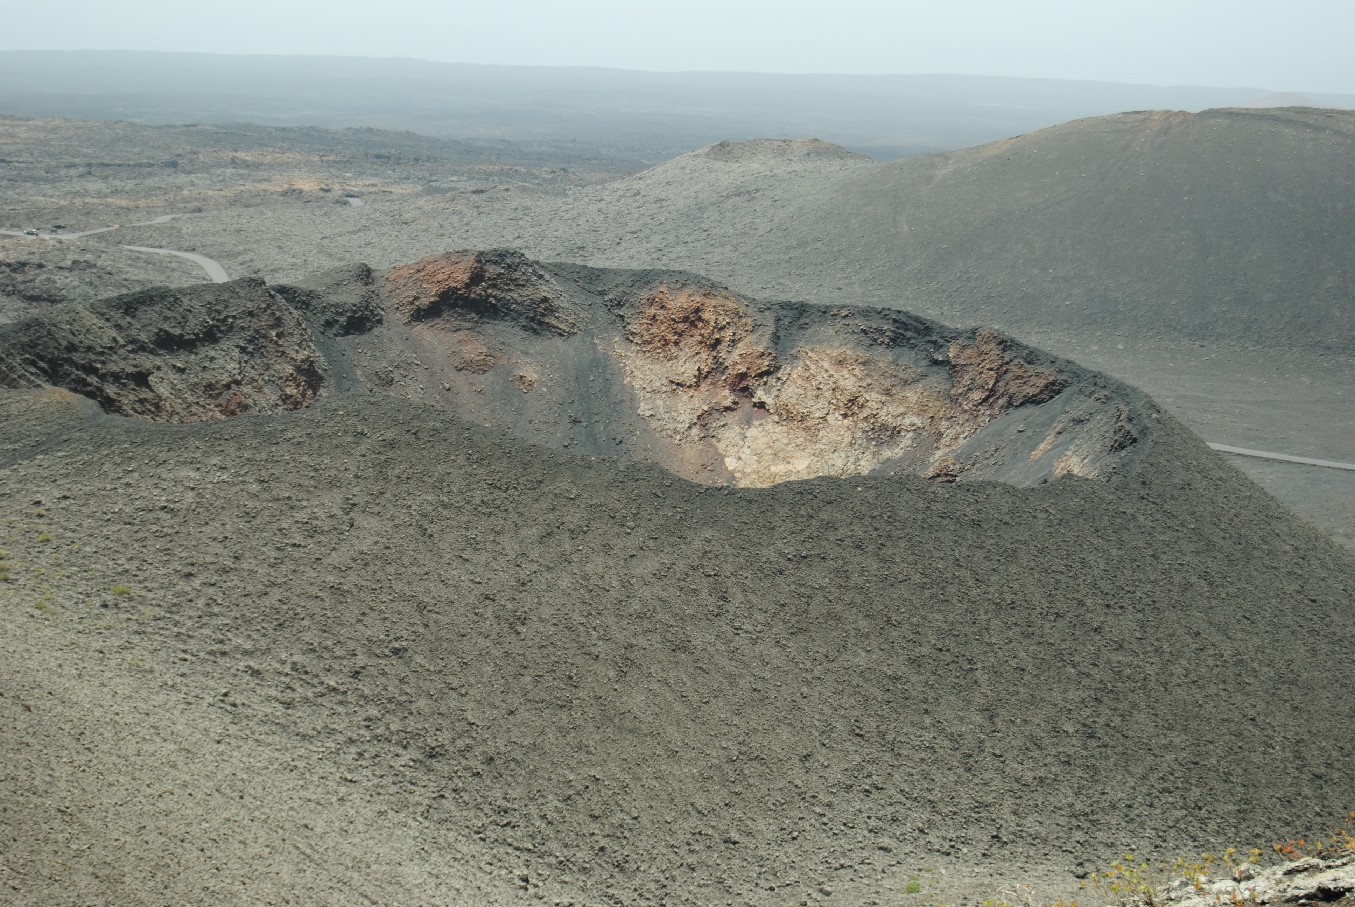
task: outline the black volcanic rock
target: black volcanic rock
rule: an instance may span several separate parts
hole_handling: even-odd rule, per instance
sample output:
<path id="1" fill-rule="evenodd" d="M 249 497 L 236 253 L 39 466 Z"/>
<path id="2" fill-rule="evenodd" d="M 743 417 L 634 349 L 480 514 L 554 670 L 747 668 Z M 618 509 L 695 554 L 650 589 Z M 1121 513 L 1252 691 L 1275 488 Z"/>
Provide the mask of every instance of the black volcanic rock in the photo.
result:
<path id="1" fill-rule="evenodd" d="M 368 333 L 382 322 L 383 317 L 371 270 L 364 263 L 325 272 L 308 281 L 294 286 L 280 285 L 272 288 L 322 334 L 337 337 Z"/>
<path id="2" fill-rule="evenodd" d="M 93 398 L 108 412 L 179 422 L 208 421 L 247 412 L 265 412 L 299 408 L 314 399 L 323 379 L 323 364 L 302 319 L 259 280 L 244 279 L 225 284 L 141 291 L 85 305 L 72 304 L 14 324 L 0 325 L 0 382 L 11 387 L 57 385 Z"/>

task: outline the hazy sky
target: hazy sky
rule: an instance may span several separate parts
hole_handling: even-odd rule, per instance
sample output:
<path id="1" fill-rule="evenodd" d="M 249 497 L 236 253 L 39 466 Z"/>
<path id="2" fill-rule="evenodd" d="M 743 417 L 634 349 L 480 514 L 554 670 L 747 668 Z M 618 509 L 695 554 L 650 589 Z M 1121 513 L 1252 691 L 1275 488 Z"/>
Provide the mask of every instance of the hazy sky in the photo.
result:
<path id="1" fill-rule="evenodd" d="M 1145 83 L 1260 87 L 1275 90 L 1355 92 L 1355 0 L 974 0 L 895 1 L 843 0 L 813 4 L 728 0 L 479 0 L 473 3 L 444 0 L 237 0 L 207 5 L 185 0 L 8 0 L 3 15 L 0 49 L 120 49 L 387 56 L 479 63 L 606 66 L 635 69 L 866 73 L 949 73 L 1089 79 Z"/>

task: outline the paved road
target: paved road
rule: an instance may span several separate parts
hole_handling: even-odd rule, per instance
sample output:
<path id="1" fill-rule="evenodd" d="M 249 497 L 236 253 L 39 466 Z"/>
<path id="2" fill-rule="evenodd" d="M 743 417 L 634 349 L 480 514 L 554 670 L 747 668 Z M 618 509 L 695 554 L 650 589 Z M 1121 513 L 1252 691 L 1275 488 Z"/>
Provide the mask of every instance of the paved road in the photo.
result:
<path id="1" fill-rule="evenodd" d="M 1209 442 L 1207 446 L 1217 451 L 1245 456 L 1331 468 L 1355 471 L 1355 463 L 1349 463 L 1302 457 L 1230 446 Z"/>
<path id="2" fill-rule="evenodd" d="M 130 225 L 131 226 L 143 226 L 167 223 L 176 218 L 190 216 L 185 214 L 170 214 L 157 217 L 150 221 L 142 223 Z"/>
<path id="3" fill-rule="evenodd" d="M 227 282 L 229 278 L 223 267 L 217 262 L 205 256 L 195 253 L 158 248 L 131 246 L 122 246 L 122 248 L 139 252 L 171 255 L 183 258 L 194 262 L 203 268 L 210 280 L 217 283 Z"/>

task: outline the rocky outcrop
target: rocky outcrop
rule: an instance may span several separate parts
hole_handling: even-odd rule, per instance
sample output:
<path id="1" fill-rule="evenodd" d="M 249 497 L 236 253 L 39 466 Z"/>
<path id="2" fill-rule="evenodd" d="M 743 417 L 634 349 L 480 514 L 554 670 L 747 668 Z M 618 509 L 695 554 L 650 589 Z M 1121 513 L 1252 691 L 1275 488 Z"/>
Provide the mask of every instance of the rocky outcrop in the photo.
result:
<path id="1" fill-rule="evenodd" d="M 1309 857 L 1262 870 L 1245 863 L 1237 867 L 1228 878 L 1215 879 L 1206 875 L 1178 880 L 1158 898 L 1143 900 L 1142 905 L 1164 902 L 1183 907 L 1264 907 L 1268 905 L 1301 905 L 1345 903 L 1355 894 L 1355 852 L 1340 856 L 1323 858 Z"/>
<path id="2" fill-rule="evenodd" d="M 205 422 L 245 413 L 265 413 L 299 409 L 317 398 L 325 368 L 300 315 L 258 280 L 240 280 L 225 284 L 142 291 L 86 305 L 67 305 L 44 315 L 0 327 L 0 383 L 12 387 L 60 386 L 92 398 L 107 412 L 172 422 Z"/>
<path id="3" fill-rule="evenodd" d="M 387 297 L 395 311 L 407 322 L 426 322 L 445 315 L 483 315 L 508 318 L 527 330 L 546 331 L 566 336 L 577 332 L 577 325 L 564 300 L 564 291 L 543 270 L 520 253 L 511 251 L 490 252 L 454 252 L 427 258 L 395 269 L 386 276 Z"/>
<path id="4" fill-rule="evenodd" d="M 338 337 L 367 333 L 383 322 L 383 314 L 371 269 L 364 263 L 327 272 L 297 286 L 276 286 L 275 291 L 303 316 L 307 323 L 324 335 Z"/>

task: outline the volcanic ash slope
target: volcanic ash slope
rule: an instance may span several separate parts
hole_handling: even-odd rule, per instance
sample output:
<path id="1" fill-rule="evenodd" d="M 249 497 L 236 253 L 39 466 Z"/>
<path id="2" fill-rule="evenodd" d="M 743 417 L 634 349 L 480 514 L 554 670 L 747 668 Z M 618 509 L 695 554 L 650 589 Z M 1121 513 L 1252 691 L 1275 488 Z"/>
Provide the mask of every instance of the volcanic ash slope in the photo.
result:
<path id="1" fill-rule="evenodd" d="M 1268 110 L 1139 111 L 1079 120 L 965 150 L 879 163 L 801 143 L 721 143 L 600 188 L 578 191 L 549 215 L 534 217 L 526 242 L 532 250 L 613 266 L 655 263 L 693 269 L 756 291 L 823 301 L 841 295 L 879 305 L 895 305 L 952 323 L 995 324 L 1022 336 L 1063 344 L 1070 336 L 1111 338 L 1129 345 L 1187 340 L 1249 348 L 1346 353 L 1355 339 L 1350 301 L 1355 271 L 1349 244 L 1355 221 L 1355 111 L 1285 108 Z M 472 230 L 492 226 L 492 219 L 482 214 Z"/>
<path id="2" fill-rule="evenodd" d="M 914 877 L 938 900 L 1021 879 L 1072 887 L 1072 875 L 1128 850 L 1151 855 L 1262 841 L 1338 818 L 1355 800 L 1350 733 L 1355 711 L 1342 670 L 1355 643 L 1355 560 L 1298 522 L 1139 394 L 994 336 L 950 335 L 924 321 L 894 321 L 897 344 L 863 370 L 897 356 L 944 406 L 917 430 L 918 453 L 867 471 L 791 482 L 683 481 L 673 471 L 722 461 L 727 426 L 766 420 L 740 382 L 779 376 L 795 353 L 882 327 L 875 314 L 757 303 L 682 276 L 686 289 L 747 328 L 737 344 L 710 332 L 725 365 L 713 371 L 650 333 L 646 312 L 673 313 L 679 276 L 538 265 L 508 254 L 440 256 L 379 279 L 358 268 L 306 287 L 178 291 L 217 331 L 186 321 L 158 333 L 173 383 L 147 358 L 132 386 L 223 405 L 214 416 L 184 405 L 125 418 L 50 384 L 64 372 L 25 358 L 23 384 L 0 395 L 4 637 L 3 880 L 17 903 L 293 902 L 674 904 L 898 901 Z M 993 381 L 1048 370 L 1062 389 L 991 412 L 953 474 L 931 471 L 937 426 L 964 415 L 966 356 L 986 343 L 1006 362 Z M 583 456 L 522 440 L 570 397 L 555 389 L 611 370 L 620 377 L 589 397 L 609 419 L 636 404 L 614 457 Z M 737 400 L 696 421 L 713 434 L 676 442 L 638 408 L 657 375 L 630 376 L 627 361 L 646 354 L 674 366 L 674 408 L 708 376 Z M 1025 444 L 1046 409 L 1099 444 L 1093 478 L 1054 465 L 997 443 Z M 490 428 L 461 400 L 508 393 L 550 393 L 557 404 L 505 412 Z M 221 388 L 251 330 L 247 310 L 275 319 L 259 361 Z M 307 398 L 279 396 L 289 361 L 320 377 Z M 123 300 L 100 317 L 155 309 Z M 778 369 L 730 368 L 772 354 Z M 526 331 L 538 345 L 494 346 Z M 112 342 L 78 354 L 120 357 Z"/>

